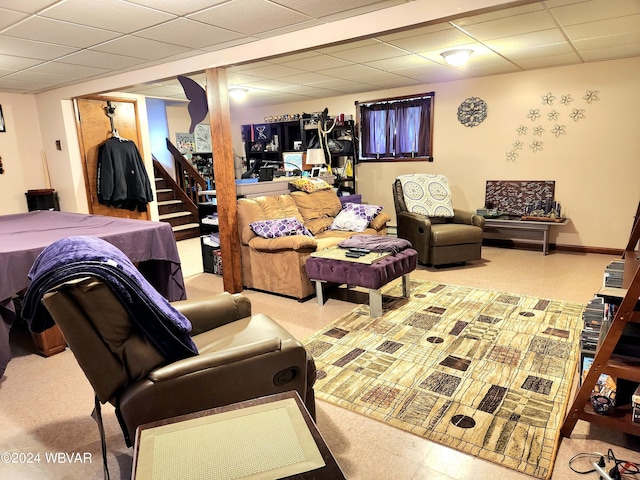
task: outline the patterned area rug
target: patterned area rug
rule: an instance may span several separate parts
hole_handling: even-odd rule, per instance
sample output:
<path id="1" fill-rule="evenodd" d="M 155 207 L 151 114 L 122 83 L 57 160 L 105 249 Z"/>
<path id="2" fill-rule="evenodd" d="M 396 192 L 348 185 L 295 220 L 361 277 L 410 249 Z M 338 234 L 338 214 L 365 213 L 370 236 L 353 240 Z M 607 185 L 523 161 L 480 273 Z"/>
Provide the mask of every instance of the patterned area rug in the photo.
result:
<path id="1" fill-rule="evenodd" d="M 539 478 L 548 478 L 552 470 L 562 423 L 579 354 L 579 339 L 584 305 L 425 281 L 411 280 L 411 299 L 385 297 L 383 317 L 369 318 L 369 306 L 363 304 L 304 341 L 315 360 L 319 371 L 314 390 L 318 398 L 469 454 Z M 382 292 L 386 295 L 401 297 L 401 283 L 395 281 Z"/>

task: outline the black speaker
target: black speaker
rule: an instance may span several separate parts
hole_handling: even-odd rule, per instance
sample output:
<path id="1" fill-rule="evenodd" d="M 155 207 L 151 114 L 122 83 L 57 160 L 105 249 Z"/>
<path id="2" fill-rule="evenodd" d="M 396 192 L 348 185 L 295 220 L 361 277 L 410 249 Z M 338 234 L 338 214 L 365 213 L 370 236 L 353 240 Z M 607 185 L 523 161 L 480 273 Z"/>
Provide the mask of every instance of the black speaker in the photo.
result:
<path id="1" fill-rule="evenodd" d="M 273 180 L 275 167 L 261 167 L 259 173 L 259 182 L 266 181 L 271 181 Z"/>

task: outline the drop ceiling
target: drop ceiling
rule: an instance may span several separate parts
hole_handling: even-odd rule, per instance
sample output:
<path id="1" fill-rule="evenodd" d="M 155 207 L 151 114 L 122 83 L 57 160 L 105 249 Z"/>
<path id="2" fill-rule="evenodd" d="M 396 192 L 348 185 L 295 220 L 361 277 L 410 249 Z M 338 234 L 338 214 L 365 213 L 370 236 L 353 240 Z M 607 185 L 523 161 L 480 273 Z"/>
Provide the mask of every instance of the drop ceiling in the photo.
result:
<path id="1" fill-rule="evenodd" d="M 536 2 L 521 2 L 516 6 L 393 32 L 382 32 L 378 35 L 227 67 L 228 86 L 243 86 L 249 90 L 247 104 L 253 106 L 285 103 L 400 87 L 621 58 L 640 56 L 640 0 L 549 0 Z M 127 0 L 31 0 L 22 2 L 0 0 L 0 92 L 32 94 L 199 55 L 403 4 L 410 0 L 369 1 L 365 0 Z M 147 96 L 184 101 L 183 90 L 173 77 L 151 83 L 129 86 L 120 90 Z M 473 49 L 473 56 L 464 68 L 447 66 L 440 53 L 457 48 Z M 204 74 L 189 75 L 204 86 Z"/>

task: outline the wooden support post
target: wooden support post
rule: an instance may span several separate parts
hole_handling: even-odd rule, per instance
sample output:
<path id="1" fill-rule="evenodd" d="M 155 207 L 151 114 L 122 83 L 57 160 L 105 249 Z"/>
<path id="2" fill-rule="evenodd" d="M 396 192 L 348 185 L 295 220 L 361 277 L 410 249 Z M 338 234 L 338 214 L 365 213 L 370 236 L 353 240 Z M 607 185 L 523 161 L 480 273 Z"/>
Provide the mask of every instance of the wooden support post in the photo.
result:
<path id="1" fill-rule="evenodd" d="M 211 68 L 206 70 L 207 97 L 211 132 L 216 195 L 219 223 L 220 242 L 223 270 L 223 284 L 225 291 L 232 293 L 238 293 L 242 291 L 242 279 L 240 259 L 240 247 L 237 218 L 235 173 L 230 122 L 229 102 L 225 69 L 219 68 Z"/>

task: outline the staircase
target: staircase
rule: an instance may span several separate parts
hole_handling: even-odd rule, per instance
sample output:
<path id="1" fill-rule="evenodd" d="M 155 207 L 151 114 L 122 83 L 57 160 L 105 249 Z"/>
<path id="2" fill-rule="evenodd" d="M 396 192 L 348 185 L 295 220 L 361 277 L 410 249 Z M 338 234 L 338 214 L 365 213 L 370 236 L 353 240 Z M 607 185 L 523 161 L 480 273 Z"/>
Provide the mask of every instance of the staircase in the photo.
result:
<path id="1" fill-rule="evenodd" d="M 197 208 L 189 198 L 180 198 L 185 196 L 172 179 L 160 164 L 154 161 L 154 166 L 155 182 L 159 215 L 159 220 L 169 223 L 172 227 L 176 241 L 199 237 L 200 233 L 199 220 L 197 212 Z"/>

